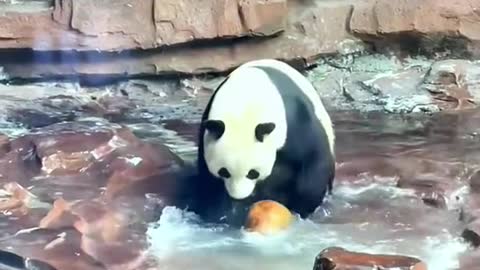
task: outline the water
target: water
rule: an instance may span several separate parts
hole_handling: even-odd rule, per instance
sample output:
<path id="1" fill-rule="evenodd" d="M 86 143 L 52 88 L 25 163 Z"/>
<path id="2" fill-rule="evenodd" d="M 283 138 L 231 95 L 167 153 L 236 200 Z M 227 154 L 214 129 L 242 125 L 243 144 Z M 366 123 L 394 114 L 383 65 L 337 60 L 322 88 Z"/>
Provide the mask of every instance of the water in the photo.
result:
<path id="1" fill-rule="evenodd" d="M 146 235 L 146 249 L 150 267 L 120 266 L 94 269 L 183 269 L 202 270 L 245 269 L 250 266 L 265 270 L 276 269 L 312 269 L 315 256 L 324 248 L 336 246 L 353 251 L 414 256 L 426 262 L 430 270 L 455 270 L 460 268 L 459 256 L 471 251 L 459 236 L 465 226 L 459 219 L 459 211 L 469 195 L 468 179 L 480 166 L 480 124 L 480 111 L 429 116 L 421 115 L 403 116 L 372 113 L 331 112 L 336 131 L 337 174 L 334 192 L 309 220 L 296 219 L 294 225 L 284 232 L 269 237 L 221 226 L 199 227 L 194 214 L 172 207 L 165 207 L 159 221 L 145 221 L 138 209 L 151 207 L 137 197 L 128 197 L 119 208 L 129 212 L 131 229 L 137 240 Z M 134 112 L 117 122 L 125 124 L 142 140 L 166 145 L 185 160 L 194 161 L 196 152 L 196 133 L 199 115 L 190 115 L 189 120 Z M 70 228 L 51 232 L 33 231 L 8 241 L 8 248 L 21 254 L 34 254 L 39 258 L 56 262 L 59 269 L 91 269 L 78 262 L 84 255 L 75 246 L 80 236 Z M 72 199 L 95 198 L 106 183 L 101 174 L 81 174 L 75 177 L 46 175 L 24 182 L 31 192 L 58 194 Z M 0 215 L 0 236 L 9 238 L 18 230 L 34 227 L 47 210 L 39 209 L 31 212 L 29 217 L 15 218 Z M 14 123 L 0 121 L 0 131 L 12 137 L 27 133 L 28 129 Z M 142 249 L 142 240 L 117 243 L 119 258 L 122 245 L 130 252 Z M 45 251 L 45 247 L 56 241 L 70 244 L 66 249 L 59 243 L 56 251 Z M 101 261 L 108 257 L 104 251 L 95 251 L 92 256 Z M 108 247 L 103 249 L 115 255 L 117 250 Z M 65 240 L 54 240 L 60 234 Z M 149 200 L 154 200 L 154 195 L 148 193 Z"/>
<path id="2" fill-rule="evenodd" d="M 349 113 L 339 113 L 333 116 L 336 125 L 338 170 L 334 194 L 316 212 L 309 220 L 297 219 L 292 227 L 280 235 L 266 237 L 258 234 L 231 230 L 222 226 L 214 227 L 201 227 L 195 224 L 196 218 L 194 214 L 172 207 L 164 209 L 161 220 L 150 225 L 147 234 L 149 238 L 151 252 L 163 269 L 244 269 L 249 266 L 265 269 L 312 269 L 314 258 L 324 248 L 336 246 L 359 252 L 408 255 L 416 257 L 427 263 L 429 269 L 442 270 L 456 269 L 460 268 L 458 256 L 469 249 L 460 236 L 463 227 L 459 219 L 459 208 L 468 192 L 467 178 L 478 166 L 478 148 L 473 145 L 479 140 L 475 136 L 478 128 L 471 123 L 479 114 L 473 112 L 462 116 L 454 115 L 406 117 L 374 114 L 368 115 Z M 421 200 L 422 193 L 414 188 L 398 188 L 396 182 L 405 177 L 422 179 L 426 177 L 432 181 L 449 181 L 448 187 L 442 189 L 447 205 L 439 208 L 427 205 Z M 185 127 L 177 126 L 179 141 L 190 135 Z M 170 141 L 175 137 L 170 134 Z"/>

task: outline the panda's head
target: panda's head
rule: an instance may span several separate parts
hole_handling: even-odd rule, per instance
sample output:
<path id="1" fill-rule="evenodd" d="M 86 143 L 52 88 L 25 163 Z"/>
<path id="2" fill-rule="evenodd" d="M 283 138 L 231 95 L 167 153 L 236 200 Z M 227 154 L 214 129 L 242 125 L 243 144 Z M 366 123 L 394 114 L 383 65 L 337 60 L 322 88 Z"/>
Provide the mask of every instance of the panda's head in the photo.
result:
<path id="1" fill-rule="evenodd" d="M 276 124 L 273 122 L 258 123 L 254 126 L 250 126 L 238 127 L 238 129 L 233 125 L 229 127 L 227 123 L 221 120 L 207 120 L 204 124 L 206 132 L 205 143 L 205 158 L 209 171 L 214 175 L 224 181 L 225 188 L 230 196 L 235 199 L 244 199 L 251 195 L 254 191 L 256 184 L 270 175 L 276 159 L 277 146 L 272 139 L 275 135 Z M 242 128 L 243 132 L 238 131 Z"/>
<path id="2" fill-rule="evenodd" d="M 210 173 L 223 180 L 228 194 L 235 199 L 243 199 L 249 197 L 254 191 L 257 183 L 266 179 L 271 173 L 277 157 L 277 151 L 285 144 L 287 129 L 285 106 L 278 90 L 266 73 L 256 68 L 243 67 L 236 70 L 222 84 L 217 90 L 208 111 L 208 115 L 203 123 L 205 131 L 203 135 L 204 157 Z"/>

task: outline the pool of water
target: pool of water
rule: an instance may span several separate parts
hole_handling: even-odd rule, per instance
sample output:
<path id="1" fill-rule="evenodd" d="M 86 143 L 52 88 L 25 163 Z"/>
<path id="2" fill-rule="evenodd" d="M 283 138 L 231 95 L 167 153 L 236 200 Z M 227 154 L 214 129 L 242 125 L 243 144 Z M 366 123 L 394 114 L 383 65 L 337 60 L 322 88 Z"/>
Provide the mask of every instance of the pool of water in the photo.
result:
<path id="1" fill-rule="evenodd" d="M 143 224 L 145 228 L 131 229 L 139 239 L 146 236 L 146 240 L 137 240 L 141 244 L 134 248 L 145 249 L 144 258 L 148 258 L 148 266 L 99 267 L 90 269 L 169 269 L 174 270 L 195 269 L 244 269 L 250 266 L 265 270 L 276 269 L 312 269 L 315 256 L 324 248 L 336 246 L 353 251 L 414 256 L 426 262 L 430 270 L 455 270 L 460 268 L 459 256 L 469 252 L 470 248 L 460 237 L 465 225 L 460 220 L 460 209 L 469 196 L 468 178 L 480 168 L 480 124 L 480 111 L 447 114 L 402 116 L 377 113 L 338 112 L 331 111 L 336 133 L 337 174 L 333 193 L 308 221 L 297 219 L 291 228 L 277 235 L 268 237 L 222 226 L 202 227 L 197 224 L 195 215 L 171 206 L 164 208 L 159 220 L 150 221 L 140 220 L 138 212 L 135 222 Z M 165 144 L 186 161 L 193 161 L 196 157 L 196 133 L 200 114 L 191 114 L 188 118 L 162 117 L 150 113 L 136 112 L 116 121 L 129 127 L 136 136 L 147 142 Z M 9 249 L 25 255 L 32 254 L 45 258 L 65 256 L 74 269 L 88 269 L 72 262 L 80 257 L 78 248 L 72 248 L 40 255 L 32 250 L 43 250 L 58 238 L 68 239 L 72 228 L 56 231 L 26 232 L 22 237 L 6 242 Z M 90 174 L 69 180 L 64 178 L 62 183 L 43 180 L 37 177 L 35 181 L 25 182 L 31 192 L 48 190 L 68 194 L 77 199 L 84 193 L 95 198 L 98 189 L 103 189 Z M 0 218 L 0 236 L 9 238 L 20 229 L 24 229 L 35 223 L 26 218 L 20 222 L 8 217 L 6 212 Z M 15 138 L 29 130 L 4 121 L 0 125 L 0 131 Z M 40 210 L 31 214 L 41 216 L 46 212 Z M 146 203 L 132 200 L 130 205 Z M 115 249 L 106 250 L 115 254 Z M 73 239 L 79 238 L 74 234 Z"/>
<path id="2" fill-rule="evenodd" d="M 151 245 L 149 249 L 163 269 L 242 269 L 253 265 L 261 269 L 312 269 L 314 258 L 324 248 L 338 246 L 354 251 L 364 252 L 411 255 L 425 261 L 430 269 L 442 270 L 459 269 L 459 255 L 470 249 L 460 237 L 463 227 L 459 219 L 459 209 L 468 194 L 468 176 L 477 169 L 480 148 L 476 145 L 478 128 L 472 123 L 479 113 L 471 112 L 463 115 L 449 114 L 432 117 L 425 116 L 407 117 L 377 114 L 366 115 L 342 112 L 333 115 L 337 136 L 337 176 L 334 192 L 309 220 L 296 220 L 294 226 L 279 235 L 267 237 L 243 231 L 233 231 L 223 227 L 200 227 L 195 223 L 196 217 L 191 213 L 172 207 L 164 209 L 160 221 L 150 224 L 147 234 Z M 173 145 L 185 145 L 186 152 L 179 146 L 178 152 L 188 158 L 194 157 L 195 147 L 184 142 L 193 139 L 191 124 L 176 124 L 173 132 L 163 137 Z M 416 180 L 421 181 L 433 181 L 439 183 L 438 189 L 420 190 L 414 185 L 400 188 L 398 182 Z M 437 196 L 444 196 L 445 205 L 441 207 L 430 206 L 425 199 L 432 192 L 436 192 Z"/>

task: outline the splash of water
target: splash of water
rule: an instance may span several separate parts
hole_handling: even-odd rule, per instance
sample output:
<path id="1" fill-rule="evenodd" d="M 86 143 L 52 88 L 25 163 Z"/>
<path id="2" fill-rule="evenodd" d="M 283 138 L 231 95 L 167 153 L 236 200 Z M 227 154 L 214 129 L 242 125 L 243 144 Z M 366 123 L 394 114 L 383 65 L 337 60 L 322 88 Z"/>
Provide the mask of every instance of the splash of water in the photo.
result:
<path id="1" fill-rule="evenodd" d="M 458 256 L 468 248 L 456 235 L 456 224 L 446 210 L 433 209 L 426 206 L 419 207 L 419 202 L 409 191 L 378 184 L 369 184 L 358 189 L 346 185 L 337 188 L 336 195 L 332 197 L 308 220 L 297 219 L 291 228 L 275 236 L 265 236 L 240 230 L 236 231 L 223 226 L 200 226 L 197 217 L 193 214 L 174 207 L 165 208 L 160 220 L 150 226 L 147 233 L 151 245 L 149 250 L 158 260 L 163 269 L 244 269 L 250 265 L 265 269 L 312 269 L 314 258 L 322 249 L 333 246 L 339 246 L 352 251 L 407 255 L 419 258 L 426 262 L 429 269 L 444 270 L 451 270 L 458 267 Z"/>

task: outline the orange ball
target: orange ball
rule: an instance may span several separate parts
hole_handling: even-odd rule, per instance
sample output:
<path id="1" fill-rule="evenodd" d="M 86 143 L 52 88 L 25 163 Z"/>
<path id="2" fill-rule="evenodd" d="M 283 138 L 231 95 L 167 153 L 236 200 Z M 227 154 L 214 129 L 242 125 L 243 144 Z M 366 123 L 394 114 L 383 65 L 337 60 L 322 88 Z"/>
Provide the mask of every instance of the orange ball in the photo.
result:
<path id="1" fill-rule="evenodd" d="M 271 200 L 264 200 L 256 203 L 250 208 L 245 226 L 247 231 L 256 232 L 263 234 L 271 234 L 286 229 L 290 226 L 294 219 L 292 213 L 286 207 L 279 203 Z"/>

